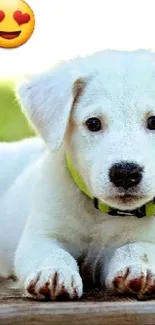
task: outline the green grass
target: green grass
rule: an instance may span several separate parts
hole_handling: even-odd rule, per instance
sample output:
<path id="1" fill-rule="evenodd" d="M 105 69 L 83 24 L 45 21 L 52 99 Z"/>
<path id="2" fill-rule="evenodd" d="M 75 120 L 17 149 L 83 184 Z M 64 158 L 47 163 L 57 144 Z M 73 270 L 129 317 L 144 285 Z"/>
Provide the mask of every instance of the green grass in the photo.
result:
<path id="1" fill-rule="evenodd" d="M 13 82 L 11 81 L 6 81 L 2 80 L 4 81 L 0 81 L 0 141 L 14 141 L 19 140 L 23 138 L 31 136 L 33 134 L 29 127 L 25 118 L 21 111 L 20 106 L 15 97 L 13 89 Z"/>

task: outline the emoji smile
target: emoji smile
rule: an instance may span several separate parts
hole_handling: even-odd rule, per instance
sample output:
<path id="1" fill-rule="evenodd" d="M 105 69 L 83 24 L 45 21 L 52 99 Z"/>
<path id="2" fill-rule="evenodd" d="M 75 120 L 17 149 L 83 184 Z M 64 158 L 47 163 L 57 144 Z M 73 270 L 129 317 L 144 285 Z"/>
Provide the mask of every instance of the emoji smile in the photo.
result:
<path id="1" fill-rule="evenodd" d="M 7 40 L 11 39 L 9 40 L 14 39 L 16 38 L 20 35 L 21 31 L 11 31 L 13 32 L 0 31 L 0 37 L 4 39 L 9 39 Z"/>

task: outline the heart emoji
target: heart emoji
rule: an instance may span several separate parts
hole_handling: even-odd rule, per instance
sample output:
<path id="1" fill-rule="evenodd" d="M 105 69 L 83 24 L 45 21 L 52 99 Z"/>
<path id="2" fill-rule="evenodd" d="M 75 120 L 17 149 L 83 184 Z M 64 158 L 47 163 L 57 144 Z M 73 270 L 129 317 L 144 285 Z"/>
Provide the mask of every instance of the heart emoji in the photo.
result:
<path id="1" fill-rule="evenodd" d="M 1 9 L 0 12 L 0 22 L 5 18 L 5 14 Z"/>
<path id="2" fill-rule="evenodd" d="M 25 24 L 29 22 L 31 18 L 29 14 L 28 13 L 24 13 L 24 14 L 20 11 L 19 10 L 14 12 L 13 16 L 15 20 L 18 24 L 19 25 Z"/>

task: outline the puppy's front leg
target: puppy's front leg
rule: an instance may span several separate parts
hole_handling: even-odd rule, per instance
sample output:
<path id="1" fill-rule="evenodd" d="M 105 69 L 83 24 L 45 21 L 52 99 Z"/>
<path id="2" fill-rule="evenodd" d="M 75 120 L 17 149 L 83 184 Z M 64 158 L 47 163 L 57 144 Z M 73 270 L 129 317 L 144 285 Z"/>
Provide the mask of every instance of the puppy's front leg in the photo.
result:
<path id="1" fill-rule="evenodd" d="M 82 294 L 82 281 L 79 272 L 78 266 L 76 260 L 65 250 L 61 244 L 56 241 L 41 235 L 35 238 L 34 237 L 30 237 L 30 233 L 26 232 L 23 237 L 19 246 L 16 253 L 15 264 L 15 272 L 18 277 L 20 282 L 24 283 L 26 294 L 31 295 L 38 299 L 46 299 L 46 298 L 54 300 L 59 296 L 64 295 L 70 299 L 79 298 Z"/>
<path id="2" fill-rule="evenodd" d="M 105 284 L 107 288 L 115 292 L 124 293 L 130 293 L 135 295 L 138 297 L 143 299 L 147 297 L 155 295 L 155 245 L 150 243 L 140 242 L 128 244 L 118 248 L 113 252 L 112 256 L 109 261 L 105 259 L 106 262 L 102 269 L 101 276 L 101 282 Z"/>

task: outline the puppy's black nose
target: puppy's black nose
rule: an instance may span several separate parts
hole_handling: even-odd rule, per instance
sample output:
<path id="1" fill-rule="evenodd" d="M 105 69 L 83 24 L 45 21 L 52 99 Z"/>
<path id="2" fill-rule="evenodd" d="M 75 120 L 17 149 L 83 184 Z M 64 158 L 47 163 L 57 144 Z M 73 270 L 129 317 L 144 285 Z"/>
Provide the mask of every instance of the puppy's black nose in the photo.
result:
<path id="1" fill-rule="evenodd" d="M 137 186 L 140 182 L 142 178 L 142 176 L 143 168 L 137 164 L 128 162 L 119 162 L 121 163 L 117 163 L 112 166 L 109 172 L 109 177 L 111 182 L 117 187 L 121 187 L 127 190 L 128 188 Z"/>

